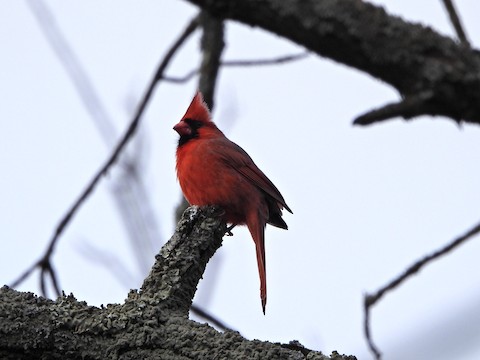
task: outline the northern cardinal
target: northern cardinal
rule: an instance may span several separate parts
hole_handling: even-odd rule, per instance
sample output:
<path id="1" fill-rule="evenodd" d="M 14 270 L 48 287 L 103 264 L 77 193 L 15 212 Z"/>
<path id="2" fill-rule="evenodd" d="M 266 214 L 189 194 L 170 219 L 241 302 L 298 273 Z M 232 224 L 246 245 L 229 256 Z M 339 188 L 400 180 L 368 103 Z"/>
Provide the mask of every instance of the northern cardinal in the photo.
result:
<path id="1" fill-rule="evenodd" d="M 182 119 L 173 128 L 180 136 L 176 153 L 176 166 L 177 174 L 184 196 L 191 205 L 218 205 L 224 210 L 224 220 L 233 225 L 247 225 L 255 244 L 260 281 L 260 296 L 264 315 L 267 298 L 266 281 L 265 244 L 264 237 L 265 227 L 267 223 L 286 230 L 288 226 L 282 218 L 282 208 L 292 212 L 277 188 L 255 164 L 248 154 L 239 146 L 227 138 L 212 121 L 209 110 L 204 101 L 201 93 L 197 92 Z"/>

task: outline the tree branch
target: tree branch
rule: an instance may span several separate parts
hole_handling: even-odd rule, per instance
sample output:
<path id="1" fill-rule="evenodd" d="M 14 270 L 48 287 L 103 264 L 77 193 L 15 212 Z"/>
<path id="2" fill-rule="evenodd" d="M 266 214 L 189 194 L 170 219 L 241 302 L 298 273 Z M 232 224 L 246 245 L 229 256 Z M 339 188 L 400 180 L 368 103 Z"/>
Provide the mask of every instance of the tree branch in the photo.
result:
<path id="1" fill-rule="evenodd" d="M 402 117 L 405 119 L 410 119 L 416 116 L 424 114 L 429 111 L 430 107 L 431 107 L 430 102 L 433 98 L 434 95 L 432 91 L 421 93 L 404 98 L 402 101 L 386 105 L 378 109 L 372 110 L 356 118 L 353 122 L 354 125 L 369 125 L 378 122 L 391 119 L 397 117 Z"/>
<path id="2" fill-rule="evenodd" d="M 198 26 L 198 17 L 194 17 L 188 25 L 171 47 L 161 62 L 144 95 L 130 124 L 122 137 L 105 163 L 96 174 L 63 217 L 58 224 L 46 250 L 43 256 L 21 275 L 11 286 L 16 287 L 28 277 L 36 268 L 40 268 L 41 283 L 42 291 L 45 290 L 45 284 L 44 275 L 50 276 L 58 297 L 60 290 L 56 276 L 51 264 L 51 258 L 58 240 L 80 207 L 91 194 L 103 176 L 107 173 L 110 168 L 117 160 L 120 154 L 136 132 L 142 115 L 150 99 L 157 84 L 161 79 L 165 70 L 180 47 Z"/>
<path id="3" fill-rule="evenodd" d="M 442 0 L 443 3 L 446 9 L 449 16 L 451 22 L 456 32 L 458 38 L 462 44 L 468 47 L 471 47 L 470 43 L 463 28 L 461 21 L 459 17 L 452 1 L 450 0 Z"/>
<path id="4" fill-rule="evenodd" d="M 207 207 L 201 210 L 196 206 L 188 208 L 184 213 L 173 236 L 156 257 L 156 261 L 148 276 L 144 281 L 139 293 L 140 297 L 151 299 L 156 303 L 165 303 L 168 308 L 178 310 L 187 318 L 198 282 L 202 276 L 208 261 L 220 246 L 227 227 L 221 220 L 222 210 L 214 207 Z"/>
<path id="5" fill-rule="evenodd" d="M 428 107 L 422 110 L 420 114 L 446 116 L 458 121 L 463 121 L 480 124 L 480 55 L 473 50 L 460 45 L 450 38 L 441 35 L 429 28 L 418 24 L 409 23 L 398 17 L 390 15 L 382 8 L 360 0 L 336 0 L 328 1 L 306 0 L 302 1 L 290 0 L 281 1 L 273 0 L 246 0 L 234 2 L 226 0 L 187 0 L 221 18 L 236 20 L 252 26 L 257 26 L 293 41 L 311 51 L 367 73 L 393 86 L 401 96 L 406 98 L 432 92 L 433 96 Z"/>
<path id="6" fill-rule="evenodd" d="M 147 220 L 154 218 L 150 197 L 144 196 L 147 192 L 141 179 L 138 175 L 140 164 L 138 160 L 141 154 L 137 151 L 130 154 L 124 153 L 120 161 L 122 170 L 114 180 L 109 189 L 119 211 L 120 215 L 127 230 L 135 257 L 142 276 L 149 270 L 149 260 L 155 243 L 160 243 L 160 235 L 157 222 Z M 61 31 L 52 12 L 43 0 L 28 0 L 27 2 L 52 50 L 65 70 L 67 75 L 100 135 L 102 139 L 109 149 L 113 148 L 117 139 L 117 132 L 112 119 L 105 108 L 87 72 L 82 65 L 80 60 Z M 46 296 L 46 287 L 41 294 Z M 40 275 L 42 284 L 44 275 Z M 56 278 L 55 272 L 51 279 Z"/>
<path id="7" fill-rule="evenodd" d="M 202 93 L 205 101 L 211 110 L 214 108 L 214 94 L 221 61 L 221 57 L 224 47 L 224 28 L 223 21 L 211 16 L 208 12 L 202 10 L 200 18 L 203 34 L 201 40 L 202 59 L 200 66 L 200 75 L 198 88 Z"/>
<path id="8" fill-rule="evenodd" d="M 480 223 L 479 223 L 463 235 L 453 240 L 443 247 L 417 261 L 409 267 L 401 274 L 372 294 L 366 294 L 364 297 L 364 331 L 369 347 L 376 359 L 381 359 L 381 353 L 375 345 L 372 338 L 370 330 L 370 309 L 388 292 L 393 290 L 402 284 L 406 280 L 421 270 L 425 266 L 442 256 L 445 255 L 475 236 L 480 233 Z"/>
<path id="9" fill-rule="evenodd" d="M 272 58 L 266 59 L 239 60 L 227 60 L 221 63 L 222 66 L 229 67 L 244 67 L 259 66 L 263 66 L 280 65 L 285 64 L 306 58 L 310 54 L 307 52 L 302 52 L 297 54 L 291 54 Z"/>
<path id="10" fill-rule="evenodd" d="M 173 236 L 156 257 L 156 261 L 149 275 L 145 280 L 140 291 L 131 291 L 124 304 L 110 304 L 105 307 L 97 308 L 78 301 L 72 295 L 59 297 L 56 302 L 28 293 L 21 293 L 5 287 L 0 289 L 0 358 L 8 360 L 29 359 L 106 359 L 177 359 L 181 360 L 202 358 L 217 359 L 308 359 L 324 360 L 354 360 L 354 356 L 342 356 L 335 353 L 330 358 L 316 351 L 308 351 L 299 344 L 289 349 L 283 348 L 281 344 L 246 340 L 237 333 L 231 331 L 219 332 L 205 324 L 200 324 L 188 319 L 188 312 L 196 287 L 208 261 L 221 244 L 226 226 L 218 215 L 220 210 L 213 207 L 191 207 L 185 212 Z"/>
<path id="11" fill-rule="evenodd" d="M 229 60 L 221 61 L 220 64 L 221 67 L 241 67 L 262 66 L 279 65 L 288 63 L 306 58 L 310 54 L 307 52 L 303 52 L 298 54 L 288 55 L 267 59 L 238 60 Z M 165 81 L 175 83 L 183 83 L 187 82 L 200 72 L 200 69 L 195 69 L 190 71 L 185 75 L 181 77 L 176 77 L 164 76 L 163 79 Z"/>

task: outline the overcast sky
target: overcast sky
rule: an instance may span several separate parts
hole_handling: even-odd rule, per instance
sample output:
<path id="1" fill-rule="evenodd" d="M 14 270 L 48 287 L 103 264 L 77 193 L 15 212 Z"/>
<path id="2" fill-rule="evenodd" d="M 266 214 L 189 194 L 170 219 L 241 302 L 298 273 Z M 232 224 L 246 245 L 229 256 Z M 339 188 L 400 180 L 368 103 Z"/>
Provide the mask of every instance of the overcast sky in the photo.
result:
<path id="1" fill-rule="evenodd" d="M 269 228 L 266 235 L 268 294 L 267 315 L 263 316 L 259 300 L 257 268 L 253 243 L 247 229 L 235 229 L 211 262 L 197 292 L 196 302 L 246 337 L 279 342 L 298 340 L 306 346 L 328 354 L 333 350 L 370 359 L 362 331 L 362 294 L 376 290 L 419 258 L 439 248 L 480 221 L 480 151 L 480 127 L 470 125 L 456 126 L 450 119 L 423 117 L 408 122 L 398 119 L 367 128 L 353 127 L 351 122 L 358 114 L 400 98 L 389 86 L 369 76 L 313 54 L 306 59 L 282 66 L 221 69 L 213 118 L 229 138 L 243 147 L 280 190 L 294 213 L 284 215 L 289 231 Z M 41 255 L 59 220 L 110 152 L 32 11 L 28 1 L 0 1 L 0 69 L 0 161 L 3 171 L 0 180 L 0 282 L 9 284 Z M 184 1 L 46 1 L 56 25 L 91 80 L 105 111 L 115 124 L 115 139 L 125 128 L 162 55 L 197 10 Z M 479 239 L 474 239 L 447 257 L 435 262 L 372 309 L 372 335 L 387 359 L 479 359 L 480 283 L 478 276 Z M 144 275 L 135 258 L 110 190 L 121 169 L 112 170 L 70 224 L 59 244 L 53 260 L 63 289 L 92 305 L 123 302 L 129 289 L 140 287 Z M 196 78 L 184 85 L 160 84 L 142 120 L 137 147 L 144 167 L 142 177 L 154 210 L 160 239 L 152 245 L 150 260 L 175 229 L 173 210 L 181 196 L 175 173 L 176 133 L 171 129 L 185 112 L 197 87 Z M 274 35 L 236 23 L 227 22 L 224 59 L 260 59 L 301 52 L 302 48 Z M 430 26 L 445 36 L 454 36 L 440 0 L 378 1 L 391 13 Z M 199 34 L 194 35 L 168 68 L 169 75 L 183 75 L 199 65 Z M 470 41 L 477 47 L 480 39 L 479 6 L 475 0 L 456 0 Z M 37 273 L 18 289 L 39 293 Z M 111 263 L 123 264 L 115 271 Z"/>

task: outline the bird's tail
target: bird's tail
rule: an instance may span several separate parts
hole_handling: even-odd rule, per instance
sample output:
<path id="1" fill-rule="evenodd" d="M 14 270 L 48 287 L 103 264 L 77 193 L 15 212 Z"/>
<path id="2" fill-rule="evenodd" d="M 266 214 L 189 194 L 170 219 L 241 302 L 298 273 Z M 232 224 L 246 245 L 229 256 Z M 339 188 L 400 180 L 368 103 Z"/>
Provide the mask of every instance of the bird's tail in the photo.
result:
<path id="1" fill-rule="evenodd" d="M 253 221 L 251 221 L 247 224 L 255 244 L 257 261 L 260 281 L 260 295 L 262 306 L 263 313 L 265 313 L 267 298 L 266 275 L 266 268 L 265 245 L 265 230 L 266 222 L 262 220 L 257 216 Z"/>

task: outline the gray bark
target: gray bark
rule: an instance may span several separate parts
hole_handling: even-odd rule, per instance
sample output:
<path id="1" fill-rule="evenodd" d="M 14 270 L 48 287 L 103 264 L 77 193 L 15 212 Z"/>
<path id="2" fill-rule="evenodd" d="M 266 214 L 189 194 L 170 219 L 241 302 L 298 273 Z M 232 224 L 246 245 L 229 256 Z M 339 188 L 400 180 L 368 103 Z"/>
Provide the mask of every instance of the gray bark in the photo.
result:
<path id="1" fill-rule="evenodd" d="M 244 0 L 240 1 L 220 0 L 187 0 L 221 18 L 236 20 L 251 26 L 257 26 L 288 39 L 316 53 L 365 72 L 393 86 L 401 94 L 402 100 L 370 112 L 356 119 L 356 123 L 364 125 L 398 116 L 409 118 L 419 115 L 442 115 L 457 120 L 480 124 L 480 57 L 478 52 L 456 42 L 452 39 L 441 35 L 430 28 L 417 24 L 407 22 L 398 17 L 389 15 L 384 9 L 360 0 Z"/>
<path id="2" fill-rule="evenodd" d="M 314 351 L 309 351 L 292 343 L 288 349 L 279 344 L 257 341 L 249 341 L 233 331 L 220 332 L 206 324 L 201 324 L 188 319 L 188 313 L 198 283 L 210 258 L 221 245 L 226 226 L 219 218 L 219 210 L 212 207 L 204 208 L 192 207 L 187 209 L 177 227 L 176 232 L 156 257 L 156 262 L 139 291 L 132 290 L 123 304 L 115 304 L 97 308 L 76 300 L 73 295 L 59 297 L 55 302 L 29 293 L 18 292 L 5 286 L 0 289 L 0 359 L 189 359 L 355 359 L 334 353 L 331 358 Z"/>

